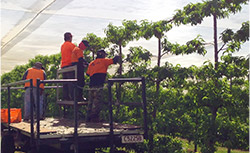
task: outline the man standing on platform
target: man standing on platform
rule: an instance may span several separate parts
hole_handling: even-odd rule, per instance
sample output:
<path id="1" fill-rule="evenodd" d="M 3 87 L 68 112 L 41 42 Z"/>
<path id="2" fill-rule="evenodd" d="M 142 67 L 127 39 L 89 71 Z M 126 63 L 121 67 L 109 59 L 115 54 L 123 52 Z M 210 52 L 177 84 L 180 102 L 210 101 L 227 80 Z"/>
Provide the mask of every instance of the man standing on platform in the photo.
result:
<path id="1" fill-rule="evenodd" d="M 112 59 L 110 58 L 106 58 L 107 53 L 103 50 L 99 50 L 98 52 L 97 50 L 97 55 L 96 59 L 89 64 L 88 69 L 86 73 L 90 76 L 90 81 L 89 88 L 90 86 L 89 97 L 89 101 L 87 111 L 87 117 L 86 122 L 100 122 L 100 120 L 99 116 L 102 106 L 102 97 L 103 85 L 104 85 L 107 73 L 107 68 L 108 70 L 109 65 L 113 64 L 117 64 L 120 59 L 120 56 L 116 56 Z"/>
<path id="2" fill-rule="evenodd" d="M 83 98 L 83 88 L 85 84 L 84 72 L 84 68 L 88 66 L 88 62 L 84 59 L 84 57 L 83 53 L 86 48 L 89 47 L 89 42 L 86 40 L 82 40 L 78 47 L 76 47 L 73 49 L 71 59 L 72 65 L 77 65 L 77 86 L 76 95 L 77 101 L 84 101 L 87 99 Z"/>
<path id="3" fill-rule="evenodd" d="M 72 42 L 72 37 L 73 37 L 71 33 L 70 32 L 66 32 L 64 35 L 64 42 L 61 47 L 61 67 L 62 69 L 67 67 L 72 66 L 71 61 L 72 52 L 75 47 L 76 47 Z M 73 100 L 73 85 L 69 84 L 63 84 L 63 100 L 64 100 L 68 101 Z M 71 72 L 66 72 L 62 73 L 63 77 L 63 79 L 74 79 L 74 73 L 73 71 Z"/>
<path id="4" fill-rule="evenodd" d="M 40 119 L 42 119 L 44 118 L 43 113 L 44 115 L 43 104 L 43 98 L 44 84 L 42 83 L 37 87 L 37 79 L 44 80 L 46 79 L 46 75 L 44 69 L 43 71 L 42 63 L 38 62 L 36 62 L 33 67 L 28 69 L 23 76 L 23 80 L 27 80 L 32 79 L 33 87 L 33 98 L 35 106 L 37 105 L 37 101 L 36 103 L 37 97 L 37 89 L 38 87 L 39 88 L 40 108 Z M 30 86 L 30 82 L 26 82 L 25 85 L 25 97 L 24 102 L 25 100 L 24 107 L 24 121 L 28 121 L 29 120 L 31 116 L 30 115 L 30 107 L 31 103 L 30 94 L 31 89 Z"/>

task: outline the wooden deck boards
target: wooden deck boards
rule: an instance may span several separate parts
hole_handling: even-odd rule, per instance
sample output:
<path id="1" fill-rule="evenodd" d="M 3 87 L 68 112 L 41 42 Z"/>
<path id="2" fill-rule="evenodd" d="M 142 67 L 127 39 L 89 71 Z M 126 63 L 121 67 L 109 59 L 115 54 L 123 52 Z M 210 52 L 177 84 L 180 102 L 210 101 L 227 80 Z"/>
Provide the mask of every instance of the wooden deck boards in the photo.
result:
<path id="1" fill-rule="evenodd" d="M 46 118 L 45 120 L 41 120 L 40 123 L 40 133 L 41 135 L 45 134 L 54 135 L 62 135 L 73 134 L 74 132 L 74 120 L 70 119 L 47 118 Z M 83 121 L 78 121 L 79 124 L 78 129 L 78 134 L 91 134 L 97 135 L 103 133 L 109 133 L 109 123 L 86 123 Z M 142 127 L 128 124 L 113 123 L 114 128 L 114 132 L 122 132 L 126 130 L 134 130 L 139 129 Z M 18 123 L 11 123 L 11 127 L 30 133 L 30 123 L 25 122 L 22 122 Z M 34 131 L 36 131 L 36 123 L 35 121 L 34 127 Z"/>
<path id="2" fill-rule="evenodd" d="M 19 123 L 11 123 L 10 126 L 25 132 L 30 133 L 31 133 L 30 128 L 30 123 L 25 122 L 21 122 Z M 42 134 L 55 133 L 56 131 L 57 130 L 53 130 L 44 128 L 40 128 L 40 133 Z M 36 132 L 36 127 L 34 127 L 34 131 Z"/>

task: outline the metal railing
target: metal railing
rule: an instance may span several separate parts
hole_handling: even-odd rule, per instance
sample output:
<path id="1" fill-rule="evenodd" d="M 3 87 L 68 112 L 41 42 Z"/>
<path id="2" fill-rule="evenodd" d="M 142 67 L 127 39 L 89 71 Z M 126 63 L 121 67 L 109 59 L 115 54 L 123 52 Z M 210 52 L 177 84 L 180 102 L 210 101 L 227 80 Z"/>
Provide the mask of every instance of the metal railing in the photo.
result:
<path id="1" fill-rule="evenodd" d="M 119 82 L 117 83 L 132 82 L 141 82 L 142 84 L 142 98 L 143 110 L 144 126 L 144 136 L 147 140 L 148 136 L 148 131 L 147 114 L 147 110 L 146 95 L 145 78 L 143 77 L 141 78 L 118 78 L 108 79 L 108 83 L 109 107 L 110 126 L 110 152 L 113 153 L 114 151 L 114 138 L 113 115 L 113 109 L 112 96 L 112 92 L 111 90 L 113 83 Z"/>
<path id="2" fill-rule="evenodd" d="M 33 94 L 33 83 L 32 79 L 28 79 L 30 80 L 24 80 L 12 83 L 2 85 L 2 87 L 7 87 L 8 93 L 7 105 L 8 109 L 8 133 L 10 133 L 10 119 L 11 115 L 10 110 L 11 92 L 11 90 L 10 90 L 12 86 L 21 85 L 22 85 L 28 82 L 30 83 L 30 103 L 31 101 L 30 107 L 30 111 L 31 115 L 30 113 L 31 118 L 30 125 L 31 136 L 30 143 L 31 147 L 34 147 L 34 122 L 33 113 L 34 115 L 33 107 L 34 103 Z"/>
<path id="3" fill-rule="evenodd" d="M 30 83 L 30 103 L 31 101 L 30 108 L 30 133 L 31 131 L 30 136 L 31 136 L 30 140 L 30 144 L 31 148 L 37 147 L 36 148 L 37 152 L 39 150 L 40 140 L 40 97 L 39 88 L 36 88 L 36 92 L 37 96 L 35 97 L 33 95 L 33 88 L 34 88 L 32 79 L 28 79 L 30 80 L 25 80 L 19 81 L 12 83 L 2 85 L 3 88 L 0 89 L 5 90 L 7 89 L 8 95 L 7 105 L 8 109 L 8 124 L 7 122 L 8 130 L 9 134 L 10 132 L 10 122 L 11 112 L 10 114 L 11 89 L 24 89 L 24 87 L 14 87 L 12 86 L 22 85 L 28 82 Z M 75 84 L 77 81 L 77 79 L 71 79 L 51 80 L 43 80 L 37 79 L 37 86 L 39 87 L 41 83 L 66 83 L 70 83 Z M 36 122 L 37 126 L 36 141 L 36 145 L 35 142 L 34 121 L 34 108 L 33 110 L 34 102 L 34 98 L 37 98 L 36 99 L 37 104 L 36 111 Z M 77 111 L 75 111 L 74 115 L 75 121 L 75 130 L 74 138 L 77 143 Z M 55 88 L 55 86 L 48 86 L 44 88 Z M 77 110 L 77 104 L 74 109 L 74 110 Z M 61 88 L 61 86 L 56 86 L 56 88 Z M 74 96 L 75 94 L 75 88 L 74 90 Z M 75 99 L 75 105 L 76 103 L 76 97 Z"/>
<path id="4" fill-rule="evenodd" d="M 112 93 L 111 88 L 114 83 L 135 82 L 141 82 L 142 84 L 142 102 L 143 110 L 144 126 L 143 124 L 144 132 L 144 136 L 147 140 L 148 136 L 148 132 L 147 113 L 146 92 L 145 82 L 145 78 L 144 77 L 140 78 L 118 78 L 108 79 L 108 92 L 109 108 L 110 138 L 110 152 L 113 153 L 114 151 L 114 142 L 113 111 Z M 79 152 L 78 147 L 79 149 L 78 142 L 78 103 L 76 99 L 76 88 L 77 79 L 69 79 L 47 80 L 43 80 L 37 79 L 37 86 L 39 87 L 41 83 L 45 84 L 49 84 L 56 83 L 56 84 L 63 83 L 61 84 L 69 83 L 73 84 L 74 88 L 74 137 L 75 153 Z M 28 80 L 25 80 L 7 84 L 6 85 L 2 85 L 2 87 L 7 87 L 8 91 L 8 129 L 10 132 L 10 102 L 11 98 L 10 95 L 10 91 L 11 87 L 16 85 L 25 84 L 26 82 L 30 82 L 30 86 L 31 90 L 30 95 L 31 103 L 30 108 L 31 112 L 31 126 L 30 124 L 31 132 L 31 139 L 30 143 L 33 148 L 34 144 L 34 120 L 33 115 L 34 110 L 33 109 L 34 101 L 32 97 L 33 92 L 33 86 L 32 79 Z M 36 88 L 37 97 L 36 98 L 37 105 L 36 109 L 37 113 L 36 112 L 37 121 L 36 119 L 37 124 L 36 143 L 36 149 L 39 150 L 40 140 L 40 103 L 39 88 Z M 48 85 L 47 88 L 51 88 Z"/>
<path id="5" fill-rule="evenodd" d="M 49 80 L 43 80 L 37 79 L 37 86 L 38 86 L 42 83 L 46 84 L 58 83 L 56 84 L 60 83 L 64 84 L 69 83 L 73 84 L 74 88 L 74 137 L 75 149 L 75 153 L 78 153 L 78 130 L 77 132 L 78 124 L 78 118 L 77 114 L 78 110 L 78 105 L 76 99 L 76 85 L 77 79 L 67 79 Z M 38 148 L 40 144 L 40 116 L 39 118 L 40 110 L 40 105 L 39 88 L 37 88 L 37 120 L 37 144 Z M 39 148 L 37 149 L 39 150 Z"/>

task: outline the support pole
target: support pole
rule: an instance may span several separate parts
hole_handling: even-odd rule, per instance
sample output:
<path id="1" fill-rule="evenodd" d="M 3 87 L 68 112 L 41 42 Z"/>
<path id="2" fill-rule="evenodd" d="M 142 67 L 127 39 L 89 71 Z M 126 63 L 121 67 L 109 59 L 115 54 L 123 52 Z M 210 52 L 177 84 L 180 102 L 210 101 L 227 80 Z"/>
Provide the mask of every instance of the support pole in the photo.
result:
<path id="1" fill-rule="evenodd" d="M 10 118 L 11 114 L 10 113 L 10 100 L 11 102 L 10 98 L 11 100 L 10 86 L 8 86 L 8 105 L 7 103 L 8 107 L 8 134 L 10 134 Z"/>
<path id="2" fill-rule="evenodd" d="M 112 100 L 112 94 L 111 87 L 113 83 L 113 81 L 112 83 L 109 79 L 108 83 L 108 87 L 109 99 L 109 108 L 110 124 L 110 153 L 114 153 L 114 138 L 113 123 L 113 115 Z"/>
<path id="3" fill-rule="evenodd" d="M 34 102 L 33 87 L 33 81 L 31 78 L 29 82 L 30 82 L 30 119 L 31 121 L 30 126 L 31 136 L 30 143 L 31 147 L 34 147 L 34 116 L 33 118 L 34 112 L 34 108 L 33 110 L 34 106 Z"/>
<path id="4" fill-rule="evenodd" d="M 37 106 L 37 112 L 36 110 L 37 114 L 36 112 L 37 122 L 37 149 L 39 152 L 40 142 L 40 93 L 39 89 L 40 83 L 40 79 L 37 79 L 36 95 L 36 100 L 37 104 L 36 102 Z"/>
<path id="5" fill-rule="evenodd" d="M 143 112 L 144 116 L 144 135 L 145 139 L 148 139 L 148 130 L 147 115 L 147 109 L 146 96 L 146 92 L 145 79 L 146 78 L 142 77 L 142 94 L 143 102 L 143 106 L 144 114 Z"/>
<path id="6" fill-rule="evenodd" d="M 77 91 L 76 87 L 77 88 L 75 84 L 74 86 L 74 139 L 75 147 L 74 152 L 77 153 L 79 152 L 78 135 L 78 106 L 76 96 L 76 89 Z"/>

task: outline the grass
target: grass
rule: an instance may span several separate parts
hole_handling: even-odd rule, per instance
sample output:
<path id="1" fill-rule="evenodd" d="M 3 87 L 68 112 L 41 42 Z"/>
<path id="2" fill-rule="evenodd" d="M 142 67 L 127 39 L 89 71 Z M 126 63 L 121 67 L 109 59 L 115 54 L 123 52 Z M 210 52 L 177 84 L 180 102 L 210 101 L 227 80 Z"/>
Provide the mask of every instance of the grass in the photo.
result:
<path id="1" fill-rule="evenodd" d="M 186 148 L 187 148 L 187 150 L 191 152 L 192 151 L 194 150 L 194 145 L 193 143 L 189 143 L 188 141 L 184 139 L 180 139 L 183 143 L 183 147 Z M 227 148 L 223 147 L 217 147 L 217 151 L 214 153 L 227 153 Z M 249 153 L 249 151 L 245 151 L 234 149 L 233 150 L 232 148 L 231 153 Z M 198 145 L 198 152 L 201 153 L 200 151 L 200 147 Z"/>

